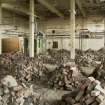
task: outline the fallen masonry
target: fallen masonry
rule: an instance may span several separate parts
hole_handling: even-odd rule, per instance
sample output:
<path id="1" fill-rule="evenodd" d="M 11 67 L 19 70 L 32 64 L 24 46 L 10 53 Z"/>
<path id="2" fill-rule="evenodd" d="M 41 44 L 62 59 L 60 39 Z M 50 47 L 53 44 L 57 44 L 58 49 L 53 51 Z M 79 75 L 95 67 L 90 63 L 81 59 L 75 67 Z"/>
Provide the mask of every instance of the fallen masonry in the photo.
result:
<path id="1" fill-rule="evenodd" d="M 0 78 L 2 78 L 7 75 L 11 75 L 15 77 L 16 77 L 17 81 L 22 83 L 23 81 L 23 83 L 28 82 L 30 82 L 34 80 L 34 82 L 37 78 L 38 80 L 42 78 L 42 80 L 46 78 L 46 76 L 44 75 L 46 75 L 48 71 L 46 67 L 43 64 L 43 59 L 41 60 L 40 56 L 33 58 L 28 57 L 24 56 L 25 55 L 20 52 L 18 52 L 16 53 L 4 54 L 0 56 Z"/>
<path id="2" fill-rule="evenodd" d="M 64 95 L 62 98 L 62 102 L 65 102 L 65 105 L 104 105 L 105 103 L 105 89 L 101 87 L 101 83 L 99 81 L 92 77 L 88 77 L 88 79 L 82 84 L 81 85 L 79 88 L 79 89 L 73 91 L 69 94 Z"/>
<path id="3" fill-rule="evenodd" d="M 54 70 L 54 71 L 50 73 L 49 83 L 48 81 L 49 86 L 50 86 L 57 89 L 67 90 L 71 91 L 77 88 L 78 88 L 82 81 L 84 81 L 85 77 L 82 75 L 81 74 L 75 64 L 74 64 L 70 62 L 69 63 L 62 65 Z"/>
<path id="4" fill-rule="evenodd" d="M 47 54 L 43 54 L 37 55 L 33 58 L 28 57 L 23 54 L 20 52 L 11 53 L 3 54 L 0 57 L 0 82 L 1 80 L 0 87 L 0 105 L 104 105 L 105 103 L 105 92 L 104 88 L 105 84 L 105 64 L 104 49 L 100 49 L 99 51 L 94 51 L 90 49 L 86 51 L 76 50 L 76 60 L 75 58 L 76 63 L 71 62 L 69 56 L 70 52 L 64 50 L 54 51 L 48 51 Z M 50 97 L 54 97 L 58 90 L 63 91 L 68 91 L 66 92 L 71 94 L 65 94 L 62 98 L 62 102 L 60 99 L 59 101 L 53 104 L 48 104 L 43 98 L 47 97 L 46 96 L 44 97 L 36 93 L 36 89 L 34 92 L 33 90 L 33 85 L 35 86 L 37 82 L 40 82 L 40 85 L 44 87 L 44 86 L 48 88 L 47 92 L 49 89 L 56 90 L 52 96 Z M 50 92 L 46 95 L 49 96 Z M 56 96 L 60 97 L 59 95 Z"/>
<path id="5" fill-rule="evenodd" d="M 7 76 L 2 79 L 1 78 L 0 91 L 0 105 L 40 105 L 40 100 L 41 102 L 40 98 L 41 98 L 38 94 L 33 91 L 33 85 L 32 85 L 29 87 L 28 87 L 24 84 L 18 84 L 16 80 L 13 76 L 9 75 L 7 75 Z M 26 103 L 28 104 L 25 104 Z"/>

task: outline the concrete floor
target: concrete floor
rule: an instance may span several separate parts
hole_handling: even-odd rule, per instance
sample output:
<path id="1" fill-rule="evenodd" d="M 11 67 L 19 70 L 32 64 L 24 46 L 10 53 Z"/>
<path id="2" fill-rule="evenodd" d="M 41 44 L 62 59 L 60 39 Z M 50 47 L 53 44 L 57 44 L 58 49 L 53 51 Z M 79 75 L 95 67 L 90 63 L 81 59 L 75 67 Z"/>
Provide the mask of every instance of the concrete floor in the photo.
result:
<path id="1" fill-rule="evenodd" d="M 59 90 L 46 88 L 36 85 L 35 84 L 34 91 L 39 95 L 41 95 L 44 99 L 45 100 L 49 103 L 53 103 L 57 101 L 61 100 L 62 96 L 65 94 L 71 93 L 69 91 Z"/>

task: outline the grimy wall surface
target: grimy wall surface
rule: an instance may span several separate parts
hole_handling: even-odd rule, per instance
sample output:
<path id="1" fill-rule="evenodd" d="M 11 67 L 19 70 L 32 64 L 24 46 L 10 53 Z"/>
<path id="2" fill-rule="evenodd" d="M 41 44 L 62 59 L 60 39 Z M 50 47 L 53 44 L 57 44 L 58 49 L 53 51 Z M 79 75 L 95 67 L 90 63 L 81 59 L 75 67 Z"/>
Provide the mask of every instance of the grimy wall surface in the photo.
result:
<path id="1" fill-rule="evenodd" d="M 2 20 L 2 25 L 0 25 L 1 29 L 0 27 L 0 31 L 7 32 L 5 31 L 10 31 L 25 32 L 25 33 L 29 32 L 29 22 L 28 18 L 25 18 L 24 16 L 16 14 L 17 13 L 8 10 L 4 10 L 3 8 L 2 15 L 3 13 Z"/>
<path id="2" fill-rule="evenodd" d="M 105 20 L 104 20 L 105 18 L 100 16 L 91 16 L 89 17 L 84 19 L 82 18 L 76 18 L 76 34 L 79 34 L 80 30 L 83 29 L 87 29 L 91 32 L 97 32 L 99 33 L 95 36 L 103 36 L 100 38 L 95 38 L 83 39 L 82 42 L 82 48 L 85 50 L 91 48 L 96 50 L 99 49 L 104 46 L 104 37 L 101 33 L 100 35 L 100 32 L 103 32 L 105 28 Z M 70 32 L 70 25 L 69 25 L 70 23 L 68 18 L 66 19 L 61 19 L 55 18 L 57 19 L 50 19 L 47 21 L 46 22 L 46 28 L 45 30 L 47 31 L 45 31 L 47 35 L 50 35 L 48 36 L 52 35 L 52 37 L 48 37 L 47 40 L 47 48 L 52 48 L 53 44 L 53 41 L 58 41 L 58 49 L 68 49 L 66 50 L 70 49 L 70 38 L 69 40 L 70 36 L 69 38 L 70 33 L 69 35 Z M 62 35 L 68 35 L 68 36 L 62 38 L 58 36 L 62 33 L 59 34 L 60 31 L 61 30 L 63 29 L 64 30 L 68 30 L 64 32 L 63 31 Z M 51 34 L 50 30 L 54 30 L 53 29 L 59 30 L 59 32 L 56 33 L 58 34 L 54 33 L 56 34 Z M 76 48 L 79 48 L 79 39 L 76 38 Z M 57 39 L 56 37 L 57 35 Z"/>
<path id="3" fill-rule="evenodd" d="M 64 48 L 66 49 L 70 49 L 70 40 L 69 35 L 71 34 L 65 34 L 66 31 L 67 29 L 67 33 L 70 33 L 70 25 L 69 18 L 62 19 L 58 17 L 59 18 L 50 19 L 52 18 L 47 19 L 47 21 L 44 21 L 38 20 L 37 24 L 38 28 L 37 27 L 38 31 L 41 31 L 45 33 L 45 35 L 53 35 L 53 37 L 47 37 L 47 41 L 46 45 L 48 45 L 45 47 L 49 48 L 52 48 L 52 43 L 54 41 L 58 41 L 59 46 L 58 46 L 59 48 L 58 49 Z M 23 15 L 23 16 L 10 11 L 4 10 L 3 11 L 3 16 L 2 20 L 4 25 L 1 25 L 0 31 L 3 32 L 3 35 L 8 35 L 9 37 L 8 33 L 5 32 L 9 31 L 12 31 L 28 33 L 29 35 L 29 18 Z M 101 16 L 91 16 L 89 17 L 84 19 L 80 17 L 77 17 L 76 20 L 76 33 L 78 34 L 81 28 L 82 29 L 87 29 L 92 32 L 99 32 L 104 30 L 105 28 L 105 22 L 104 20 L 105 18 Z M 90 48 L 94 49 L 98 49 L 104 46 L 104 38 L 101 38 L 97 39 L 84 39 L 82 43 L 83 49 L 87 49 Z M 62 32 L 62 35 L 68 35 L 68 37 L 58 38 L 54 37 L 57 35 L 52 34 L 48 34 L 48 30 L 52 30 L 55 29 L 59 29 L 57 30 L 61 29 L 65 30 L 65 32 Z M 79 41 L 80 40 L 76 39 L 76 48 L 79 48 L 79 43 L 78 45 Z M 50 42 L 51 44 L 49 44 Z"/>
<path id="4" fill-rule="evenodd" d="M 17 51 L 20 50 L 21 47 L 19 46 L 23 44 L 20 44 L 24 42 L 20 42 L 20 38 L 16 37 L 13 37 L 18 35 L 19 32 L 20 34 L 20 32 L 23 33 L 29 33 L 29 24 L 28 26 L 29 22 L 28 19 L 21 15 L 19 15 L 14 12 L 7 10 L 3 9 L 2 14 L 2 24 L 0 26 L 0 30 L 1 36 L 0 36 L 2 39 L 2 51 L 5 52 Z M 14 34 L 16 33 L 17 33 L 18 34 Z"/>

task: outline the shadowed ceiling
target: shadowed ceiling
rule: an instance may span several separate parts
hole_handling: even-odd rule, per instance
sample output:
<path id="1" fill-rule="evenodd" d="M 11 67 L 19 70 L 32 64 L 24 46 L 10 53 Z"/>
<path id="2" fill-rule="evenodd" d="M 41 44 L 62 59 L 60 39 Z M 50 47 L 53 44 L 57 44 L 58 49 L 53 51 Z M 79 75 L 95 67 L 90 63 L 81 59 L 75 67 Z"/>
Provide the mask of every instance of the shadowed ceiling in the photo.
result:
<path id="1" fill-rule="evenodd" d="M 35 0 L 35 16 L 39 18 L 40 16 L 41 20 L 43 18 L 47 18 L 51 17 L 49 18 L 58 17 L 65 17 L 70 16 L 70 0 Z M 76 16 L 79 16 L 86 17 L 90 15 L 105 15 L 105 1 L 103 0 L 76 0 Z M 27 15 L 31 14 L 29 12 L 29 0 L 1 0 L 2 4 L 2 7 L 5 9 L 7 9 L 21 15 Z"/>

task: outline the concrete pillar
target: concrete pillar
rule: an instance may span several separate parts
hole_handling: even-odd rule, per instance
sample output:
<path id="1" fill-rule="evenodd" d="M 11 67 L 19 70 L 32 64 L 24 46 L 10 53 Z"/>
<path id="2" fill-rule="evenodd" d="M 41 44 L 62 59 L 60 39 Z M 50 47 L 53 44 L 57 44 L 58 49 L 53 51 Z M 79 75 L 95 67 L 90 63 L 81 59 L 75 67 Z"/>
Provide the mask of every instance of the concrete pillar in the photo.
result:
<path id="1" fill-rule="evenodd" d="M 22 52 L 24 52 L 24 38 L 23 37 L 19 37 L 19 50 Z"/>
<path id="2" fill-rule="evenodd" d="M 34 21 L 34 0 L 30 0 L 30 21 L 29 26 L 30 24 L 30 30 L 29 43 L 29 55 L 30 57 L 34 57 L 34 30 L 35 26 Z"/>
<path id="3" fill-rule="evenodd" d="M 1 0 L 0 1 L 0 27 L 1 29 L 2 21 L 2 11 Z M 0 54 L 2 54 L 2 38 L 0 36 Z M 0 29 L 0 34 L 2 37 L 1 33 L 2 34 Z"/>
<path id="4" fill-rule="evenodd" d="M 75 59 L 75 0 L 70 0 L 70 9 L 71 7 L 70 12 L 70 27 L 71 33 L 70 37 L 71 47 L 71 59 Z"/>
<path id="5" fill-rule="evenodd" d="M 104 48 L 105 46 L 105 18 L 104 20 Z"/>

